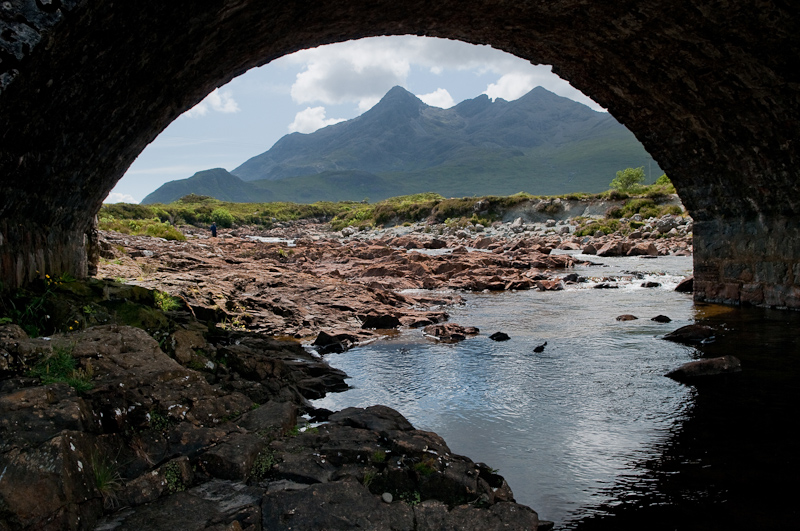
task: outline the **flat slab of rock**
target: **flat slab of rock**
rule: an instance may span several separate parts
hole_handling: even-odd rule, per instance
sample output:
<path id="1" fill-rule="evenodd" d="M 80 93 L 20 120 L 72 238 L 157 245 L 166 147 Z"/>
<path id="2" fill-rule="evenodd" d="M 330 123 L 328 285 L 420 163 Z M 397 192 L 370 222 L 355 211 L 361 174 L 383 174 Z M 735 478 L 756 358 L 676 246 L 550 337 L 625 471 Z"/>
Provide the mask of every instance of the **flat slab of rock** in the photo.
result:
<path id="1" fill-rule="evenodd" d="M 666 376 L 679 381 L 684 381 L 724 374 L 728 374 L 741 372 L 741 364 L 739 359 L 731 355 L 689 362 L 666 374 Z"/>
<path id="2" fill-rule="evenodd" d="M 479 333 L 478 327 L 467 327 L 454 323 L 441 323 L 427 326 L 423 329 L 425 334 L 430 337 L 438 339 L 443 342 L 456 342 L 464 340 L 468 335 L 475 335 Z"/>
<path id="3" fill-rule="evenodd" d="M 127 510 L 121 511 L 101 521 L 95 529 L 99 531 L 136 531 L 146 529 L 152 531 L 204 531 L 208 529 L 259 529 L 261 514 L 260 504 L 264 492 L 258 489 L 249 487 L 242 483 L 220 480 L 213 480 L 196 487 L 136 508 L 136 510 Z"/>
<path id="4" fill-rule="evenodd" d="M 361 529 L 379 529 L 403 531 L 415 530 L 413 509 L 408 505 L 403 503 L 387 504 L 360 483 L 354 480 L 312 485 L 305 489 L 266 494 L 262 504 L 262 528 L 266 530 L 282 530 L 297 529 L 301 530 L 324 529 L 338 530 Z"/>

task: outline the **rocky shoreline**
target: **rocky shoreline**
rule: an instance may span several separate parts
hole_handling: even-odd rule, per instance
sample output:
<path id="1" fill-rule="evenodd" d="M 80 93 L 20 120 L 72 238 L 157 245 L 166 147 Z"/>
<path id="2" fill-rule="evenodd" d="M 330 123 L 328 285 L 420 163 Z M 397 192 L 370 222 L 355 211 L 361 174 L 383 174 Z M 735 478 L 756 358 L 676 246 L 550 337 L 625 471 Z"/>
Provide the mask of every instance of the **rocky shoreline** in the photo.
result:
<path id="1" fill-rule="evenodd" d="M 570 224 L 509 222 L 481 228 L 417 225 L 374 231 L 332 233 L 324 224 L 301 222 L 261 231 L 245 228 L 222 232 L 218 238 L 192 233 L 184 243 L 102 232 L 98 280 L 46 279 L 39 295 L 30 299 L 59 332 L 32 338 L 18 325 L 0 321 L 0 529 L 220 529 L 550 529 L 531 509 L 517 504 L 506 481 L 488 466 L 453 454 L 439 435 L 414 429 L 398 412 L 382 406 L 332 412 L 313 408 L 308 400 L 346 389 L 345 374 L 330 367 L 318 353 L 340 351 L 403 327 L 426 327 L 448 321 L 447 307 L 460 302 L 459 290 L 556 290 L 581 279 L 569 271 L 575 260 L 568 254 L 550 254 L 553 249 L 653 255 L 691 252 L 691 235 L 573 236 Z"/>

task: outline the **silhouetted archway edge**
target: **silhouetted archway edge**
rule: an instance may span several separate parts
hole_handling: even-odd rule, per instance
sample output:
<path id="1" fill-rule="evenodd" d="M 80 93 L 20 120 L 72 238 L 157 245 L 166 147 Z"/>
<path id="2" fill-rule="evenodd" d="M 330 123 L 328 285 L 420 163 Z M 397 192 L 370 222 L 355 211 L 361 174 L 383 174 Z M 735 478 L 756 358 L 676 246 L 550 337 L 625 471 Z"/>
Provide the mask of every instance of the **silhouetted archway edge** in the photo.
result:
<path id="1" fill-rule="evenodd" d="M 554 71 L 602 105 L 631 130 L 670 176 L 695 220 L 695 297 L 704 300 L 800 308 L 800 181 L 798 171 L 799 106 L 800 6 L 790 2 L 697 0 L 680 4 L 667 0 L 605 2 L 600 0 L 441 0 L 436 2 L 383 0 L 186 0 L 121 2 L 78 0 L 10 0 L 0 3 L 0 279 L 6 289 L 27 283 L 38 274 L 69 272 L 78 277 L 87 275 L 86 232 L 103 199 L 146 145 L 173 120 L 215 88 L 249 69 L 300 49 L 367 36 L 417 34 L 491 45 L 536 63 L 554 64 Z"/>

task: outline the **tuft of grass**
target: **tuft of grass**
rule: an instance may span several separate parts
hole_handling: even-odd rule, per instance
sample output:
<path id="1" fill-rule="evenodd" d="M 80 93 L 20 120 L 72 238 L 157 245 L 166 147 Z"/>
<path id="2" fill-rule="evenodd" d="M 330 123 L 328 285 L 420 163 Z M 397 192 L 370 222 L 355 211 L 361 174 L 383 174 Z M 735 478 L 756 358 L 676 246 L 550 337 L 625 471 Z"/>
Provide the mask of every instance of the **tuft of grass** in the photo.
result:
<path id="1" fill-rule="evenodd" d="M 384 451 L 380 450 L 376 450 L 372 455 L 372 461 L 375 463 L 383 463 L 386 461 L 387 455 Z"/>
<path id="2" fill-rule="evenodd" d="M 90 464 L 92 469 L 94 482 L 95 486 L 102 496 L 106 508 L 115 508 L 118 504 L 118 499 L 116 493 L 123 485 L 122 479 L 114 463 L 97 452 L 93 452 L 90 457 Z"/>
<path id="3" fill-rule="evenodd" d="M 433 465 L 433 463 L 426 459 L 414 465 L 414 469 L 422 476 L 429 476 L 433 474 L 436 470 Z"/>
<path id="4" fill-rule="evenodd" d="M 93 370 L 89 362 L 84 370 L 77 368 L 77 361 L 72 355 L 74 345 L 68 346 L 54 346 L 53 354 L 42 359 L 31 369 L 29 375 L 40 379 L 42 384 L 47 384 L 63 382 L 69 385 L 79 392 L 85 392 L 93 388 L 92 382 Z"/>
<path id="5" fill-rule="evenodd" d="M 156 290 L 153 292 L 154 296 L 155 305 L 161 310 L 165 312 L 179 309 L 181 305 L 180 299 L 173 297 L 167 293 L 160 291 Z"/>
<path id="6" fill-rule="evenodd" d="M 375 479 L 378 473 L 374 470 L 367 470 L 364 474 L 364 476 L 362 482 L 363 485 L 368 488 L 372 484 Z"/>

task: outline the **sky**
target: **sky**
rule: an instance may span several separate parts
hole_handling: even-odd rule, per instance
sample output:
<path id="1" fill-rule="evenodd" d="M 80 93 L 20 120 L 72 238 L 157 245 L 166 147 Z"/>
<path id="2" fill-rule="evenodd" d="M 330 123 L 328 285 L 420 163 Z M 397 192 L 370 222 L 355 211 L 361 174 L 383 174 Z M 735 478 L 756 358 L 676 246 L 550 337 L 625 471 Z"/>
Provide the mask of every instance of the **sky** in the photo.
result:
<path id="1" fill-rule="evenodd" d="M 283 136 L 293 132 L 310 133 L 320 128 L 358 116 L 373 106 L 394 86 L 402 86 L 429 105 L 446 108 L 481 95 L 513 101 L 538 86 L 603 112 L 601 107 L 553 73 L 549 65 L 533 65 L 527 61 L 487 46 L 472 45 L 457 41 L 413 36 L 393 36 L 362 39 L 305 50 L 282 57 L 262 67 L 253 69 L 210 93 L 204 100 L 172 122 L 139 156 L 109 195 L 106 202 L 137 203 L 166 182 L 190 177 L 196 172 L 218 167 L 233 170 L 250 158 L 266 151 Z"/>

